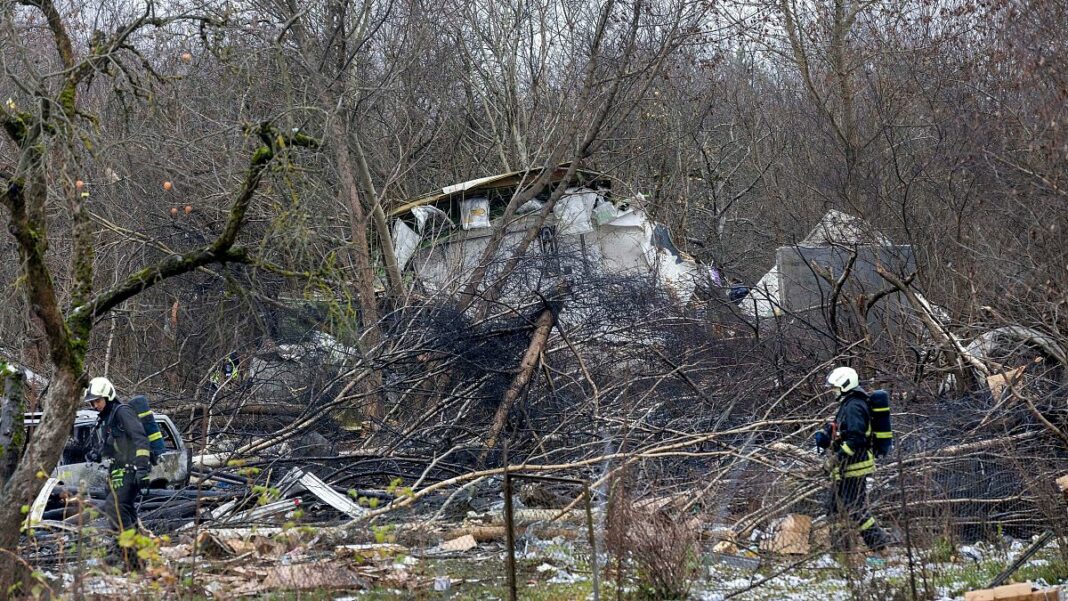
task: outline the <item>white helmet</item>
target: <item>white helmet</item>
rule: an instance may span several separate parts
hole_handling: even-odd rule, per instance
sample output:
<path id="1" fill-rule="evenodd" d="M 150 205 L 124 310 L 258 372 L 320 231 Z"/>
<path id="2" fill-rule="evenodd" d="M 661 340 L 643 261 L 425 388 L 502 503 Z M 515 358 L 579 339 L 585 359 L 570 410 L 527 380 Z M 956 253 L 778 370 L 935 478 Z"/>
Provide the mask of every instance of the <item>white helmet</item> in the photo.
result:
<path id="1" fill-rule="evenodd" d="M 116 400 L 117 396 L 115 389 L 110 380 L 105 377 L 96 377 L 90 380 L 89 385 L 84 392 L 84 401 L 87 402 L 102 398 L 112 401 Z"/>
<path id="2" fill-rule="evenodd" d="M 839 389 L 839 393 L 844 393 L 856 388 L 859 384 L 859 377 L 856 371 L 852 368 L 843 366 L 844 367 L 838 367 L 831 371 L 826 380 L 826 386 Z"/>

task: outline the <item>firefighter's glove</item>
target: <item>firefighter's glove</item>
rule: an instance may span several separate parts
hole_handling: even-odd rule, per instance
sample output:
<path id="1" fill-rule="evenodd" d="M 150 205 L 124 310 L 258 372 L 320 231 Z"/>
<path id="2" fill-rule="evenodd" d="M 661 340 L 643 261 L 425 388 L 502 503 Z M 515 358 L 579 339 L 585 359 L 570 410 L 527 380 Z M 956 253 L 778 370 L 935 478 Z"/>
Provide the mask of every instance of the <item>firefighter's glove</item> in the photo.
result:
<path id="1" fill-rule="evenodd" d="M 138 470 L 138 482 L 139 492 L 144 493 L 149 490 L 150 486 L 150 482 L 149 473 L 147 470 L 145 471 Z"/>
<path id="2" fill-rule="evenodd" d="M 112 489 L 116 490 L 122 487 L 126 477 L 126 472 L 125 468 L 117 468 L 110 471 L 110 484 Z"/>

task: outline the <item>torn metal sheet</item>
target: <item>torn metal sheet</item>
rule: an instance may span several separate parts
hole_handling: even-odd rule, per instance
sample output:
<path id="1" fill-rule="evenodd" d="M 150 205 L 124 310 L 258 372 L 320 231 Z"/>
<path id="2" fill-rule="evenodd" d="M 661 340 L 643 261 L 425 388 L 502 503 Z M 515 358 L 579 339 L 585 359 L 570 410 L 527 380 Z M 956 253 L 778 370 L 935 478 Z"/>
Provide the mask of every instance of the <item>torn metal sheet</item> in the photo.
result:
<path id="1" fill-rule="evenodd" d="M 835 244 L 854 245 L 893 246 L 891 240 L 861 219 L 834 209 L 827 212 L 805 238 L 795 245 L 799 247 L 817 247 Z M 777 261 L 766 274 L 754 285 L 750 287 L 749 294 L 738 304 L 741 311 L 751 317 L 768 318 L 782 314 L 782 272 Z"/>
<path id="2" fill-rule="evenodd" d="M 80 524 L 69 524 L 63 521 L 57 520 L 47 520 L 41 519 L 33 527 L 37 529 L 52 530 L 58 530 L 66 532 L 79 532 L 85 527 Z"/>
<path id="3" fill-rule="evenodd" d="M 987 360 L 997 355 L 999 347 L 1016 348 L 1022 344 L 1035 346 L 1063 365 L 1068 365 L 1068 352 L 1055 340 L 1039 331 L 1028 327 L 1012 325 L 1000 327 L 980 334 L 964 347 L 967 353 L 981 360 Z"/>
<path id="4" fill-rule="evenodd" d="M 500 192 L 509 183 L 521 183 L 510 176 L 485 178 L 446 188 L 441 194 L 422 197 L 391 211 L 390 215 L 401 218 L 409 211 L 420 226 L 420 240 L 414 244 L 399 220 L 395 226 L 397 258 L 413 267 L 418 279 L 430 291 L 458 290 L 478 269 L 493 227 L 506 227 L 494 264 L 506 264 L 532 227 L 539 226 L 538 252 L 532 252 L 532 268 L 558 274 L 608 274 L 654 281 L 680 303 L 689 302 L 704 272 L 693 258 L 680 251 L 672 241 L 666 227 L 655 223 L 640 209 L 641 195 L 627 200 L 628 210 L 622 211 L 610 200 L 608 188 L 601 187 L 595 174 L 583 173 L 582 181 L 567 190 L 557 201 L 542 224 L 533 213 L 544 206 L 539 200 L 531 200 L 524 204 L 516 216 L 506 224 L 499 218 L 493 221 L 489 218 L 491 205 L 499 207 L 508 197 Z M 429 206 L 438 202 L 445 209 L 447 201 L 449 210 L 460 209 L 462 231 L 453 231 L 426 244 L 428 233 L 422 230 Z M 406 253 L 415 245 L 411 259 Z"/>
<path id="5" fill-rule="evenodd" d="M 31 528 L 36 526 L 42 522 L 44 512 L 50 497 L 53 490 L 60 481 L 56 478 L 52 477 L 47 480 L 31 506 L 29 513 L 26 519 L 26 526 Z"/>
<path id="6" fill-rule="evenodd" d="M 416 229 L 420 234 L 427 235 L 431 230 L 446 227 L 451 228 L 456 226 L 446 213 L 437 207 L 427 205 L 413 208 L 410 213 L 416 218 Z"/>
<path id="7" fill-rule="evenodd" d="M 532 199 L 527 201 L 516 210 L 516 214 L 519 215 L 540 211 L 544 205 L 540 200 Z"/>
<path id="8" fill-rule="evenodd" d="M 235 499 L 222 504 L 222 505 L 208 512 L 210 519 L 218 520 L 233 512 L 237 504 L 237 499 Z"/>
<path id="9" fill-rule="evenodd" d="M 231 523 L 240 523 L 261 521 L 270 518 L 283 515 L 299 507 L 300 503 L 300 499 L 285 499 L 260 506 L 244 511 L 228 515 L 220 519 L 219 522 L 224 524 Z"/>
<path id="10" fill-rule="evenodd" d="M 420 234 L 408 226 L 404 221 L 398 219 L 394 221 L 392 234 L 394 243 L 394 251 L 399 268 L 403 269 L 411 257 L 415 252 L 420 242 L 421 238 Z"/>
<path id="11" fill-rule="evenodd" d="M 594 228 L 591 219 L 592 211 L 599 198 L 598 194 L 592 190 L 581 188 L 567 189 L 564 196 L 559 199 L 553 208 L 553 212 L 556 217 L 557 233 L 563 236 L 575 236 L 593 232 Z"/>
<path id="12" fill-rule="evenodd" d="M 614 220 L 619 217 L 621 213 L 617 207 L 611 202 L 601 198 L 594 208 L 593 212 L 593 216 L 596 226 L 604 225 Z"/>
<path id="13" fill-rule="evenodd" d="M 313 474 L 294 468 L 283 478 L 282 482 L 295 478 L 297 483 L 284 489 L 290 494 L 297 490 L 301 489 L 313 495 L 328 505 L 354 519 L 361 517 L 367 513 L 366 509 L 360 506 L 345 495 L 340 493 Z"/>

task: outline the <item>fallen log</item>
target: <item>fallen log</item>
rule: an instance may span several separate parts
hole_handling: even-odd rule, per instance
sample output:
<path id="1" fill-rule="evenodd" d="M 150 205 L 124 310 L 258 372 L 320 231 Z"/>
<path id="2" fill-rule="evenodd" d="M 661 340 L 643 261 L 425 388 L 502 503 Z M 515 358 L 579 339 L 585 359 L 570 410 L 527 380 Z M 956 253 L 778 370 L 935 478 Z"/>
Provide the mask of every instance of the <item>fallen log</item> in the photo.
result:
<path id="1" fill-rule="evenodd" d="M 520 363 L 519 370 L 498 406 L 490 429 L 486 438 L 485 447 L 479 457 L 478 465 L 484 465 L 487 455 L 496 445 L 500 434 L 504 427 L 509 413 L 513 404 L 529 383 L 543 351 L 551 330 L 556 320 L 556 309 L 546 304 L 535 320 L 535 328 L 526 351 Z"/>

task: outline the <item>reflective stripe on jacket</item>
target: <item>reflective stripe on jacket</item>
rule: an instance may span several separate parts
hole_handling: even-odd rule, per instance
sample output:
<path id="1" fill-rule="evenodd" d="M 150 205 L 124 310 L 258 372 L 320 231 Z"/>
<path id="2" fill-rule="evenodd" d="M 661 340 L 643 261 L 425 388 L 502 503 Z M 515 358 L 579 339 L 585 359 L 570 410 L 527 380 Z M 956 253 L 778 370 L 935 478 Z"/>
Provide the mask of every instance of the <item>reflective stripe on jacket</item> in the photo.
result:
<path id="1" fill-rule="evenodd" d="M 858 388 L 843 395 L 835 419 L 836 438 L 832 443 L 832 450 L 838 455 L 839 467 L 835 474 L 835 479 L 842 477 L 863 477 L 875 472 L 874 456 L 870 447 L 871 433 L 871 416 L 866 392 Z"/>

